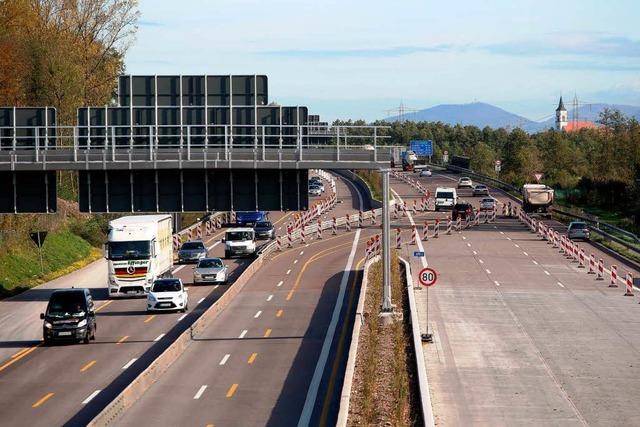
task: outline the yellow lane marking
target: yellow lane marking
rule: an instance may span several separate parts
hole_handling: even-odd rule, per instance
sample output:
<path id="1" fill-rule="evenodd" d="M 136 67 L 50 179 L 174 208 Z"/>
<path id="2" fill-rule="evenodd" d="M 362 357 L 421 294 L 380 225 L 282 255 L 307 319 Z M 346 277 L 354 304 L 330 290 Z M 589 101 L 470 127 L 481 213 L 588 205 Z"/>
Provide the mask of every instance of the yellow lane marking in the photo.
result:
<path id="1" fill-rule="evenodd" d="M 249 364 L 253 364 L 253 363 L 255 360 L 258 354 L 256 353 L 252 353 L 247 362 Z"/>
<path id="2" fill-rule="evenodd" d="M 268 328 L 269 329 L 266 329 L 263 337 L 265 337 L 265 338 L 270 336 L 272 332 L 272 329 Z"/>
<path id="3" fill-rule="evenodd" d="M 115 300 L 109 300 L 96 309 L 93 311 L 97 312 L 101 310 L 105 307 L 111 304 Z"/>
<path id="4" fill-rule="evenodd" d="M 151 315 L 143 322 L 146 323 L 147 323 L 154 319 L 156 315 Z"/>
<path id="5" fill-rule="evenodd" d="M 80 369 L 80 372 L 84 372 L 92 367 L 96 362 L 96 360 L 91 360 L 93 361 L 88 362 L 85 366 Z"/>
<path id="6" fill-rule="evenodd" d="M 12 354 L 11 359 L 18 357 L 23 353 L 29 350 L 32 347 L 27 347 L 25 348 L 24 348 L 13 355 Z"/>
<path id="7" fill-rule="evenodd" d="M 231 398 L 234 394 L 236 391 L 238 387 L 238 385 L 237 383 L 233 383 L 227 392 L 226 395 L 227 398 Z"/>
<path id="8" fill-rule="evenodd" d="M 316 240 L 312 242 L 310 242 L 310 246 L 312 245 L 321 243 L 345 237 L 345 236 L 349 236 L 350 234 L 355 233 L 355 231 L 351 231 L 353 232 L 350 232 L 335 236 L 321 240 Z M 294 247 L 292 248 L 284 249 L 283 251 L 275 255 L 271 260 L 275 260 L 276 259 L 280 256 L 288 253 L 292 251 L 298 249 Z M 375 234 L 368 236 L 368 239 L 375 235 Z"/>
<path id="9" fill-rule="evenodd" d="M 214 424 L 207 424 L 206 427 L 215 427 Z"/>
<path id="10" fill-rule="evenodd" d="M 320 419 L 319 425 L 327 425 L 327 420 L 332 396 L 334 392 L 339 365 L 339 361 L 342 360 L 342 354 L 344 350 L 344 346 L 347 330 L 345 322 L 342 326 L 335 357 L 326 392 Z M 346 313 L 350 314 L 352 309 L 356 295 L 355 289 L 357 281 L 361 273 L 360 268 L 364 261 L 364 257 L 357 262 L 351 284 L 352 291 L 350 296 Z"/>
<path id="11" fill-rule="evenodd" d="M 20 360 L 29 354 L 42 345 L 42 343 L 41 343 L 20 352 L 21 354 L 17 355 L 19 354 L 14 355 L 15 357 L 7 361 L 7 362 L 0 366 L 0 372 L 19 360 Z"/>
<path id="12" fill-rule="evenodd" d="M 339 251 L 341 247 L 351 246 L 353 242 L 347 242 L 319 252 L 311 257 L 303 266 L 297 277 L 292 288 L 287 295 L 286 299 L 287 301 L 291 300 L 300 283 L 302 277 L 309 265 L 318 260 L 329 255 L 331 255 Z"/>
<path id="13" fill-rule="evenodd" d="M 120 344 L 127 340 L 130 337 L 128 336 L 124 336 L 116 343 L 119 344 Z"/>
<path id="14" fill-rule="evenodd" d="M 54 395 L 53 391 L 45 395 L 40 399 L 33 404 L 32 407 L 32 408 L 36 408 L 40 406 Z"/>
<path id="15" fill-rule="evenodd" d="M 281 309 L 279 309 L 276 314 L 276 317 L 280 318 L 283 314 L 283 310 Z"/>

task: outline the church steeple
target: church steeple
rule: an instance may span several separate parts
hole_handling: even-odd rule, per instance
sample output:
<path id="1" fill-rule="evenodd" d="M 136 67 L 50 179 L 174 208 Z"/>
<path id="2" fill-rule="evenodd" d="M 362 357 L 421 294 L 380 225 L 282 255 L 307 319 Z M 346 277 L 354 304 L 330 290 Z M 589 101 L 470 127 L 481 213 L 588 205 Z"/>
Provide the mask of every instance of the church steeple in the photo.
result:
<path id="1" fill-rule="evenodd" d="M 567 127 L 568 123 L 568 113 L 564 105 L 562 96 L 561 95 L 558 107 L 556 110 L 556 119 L 555 123 L 556 127 L 556 130 L 563 130 Z"/>

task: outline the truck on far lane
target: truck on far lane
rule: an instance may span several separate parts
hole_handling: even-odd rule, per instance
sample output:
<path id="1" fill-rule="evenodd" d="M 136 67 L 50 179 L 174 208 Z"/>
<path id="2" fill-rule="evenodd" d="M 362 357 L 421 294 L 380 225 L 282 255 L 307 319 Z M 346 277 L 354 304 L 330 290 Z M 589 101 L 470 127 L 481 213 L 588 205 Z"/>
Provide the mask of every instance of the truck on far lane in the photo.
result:
<path id="1" fill-rule="evenodd" d="M 543 184 L 524 184 L 521 191 L 523 196 L 523 210 L 527 213 L 536 213 L 549 214 L 549 209 L 553 203 L 554 199 L 554 189 Z"/>
<path id="2" fill-rule="evenodd" d="M 105 254 L 108 264 L 108 293 L 110 297 L 131 296 L 138 296 L 147 295 L 155 279 L 169 276 L 173 265 L 172 220 L 170 215 L 139 215 L 135 216 L 126 216 L 109 222 L 108 241 L 105 248 Z"/>

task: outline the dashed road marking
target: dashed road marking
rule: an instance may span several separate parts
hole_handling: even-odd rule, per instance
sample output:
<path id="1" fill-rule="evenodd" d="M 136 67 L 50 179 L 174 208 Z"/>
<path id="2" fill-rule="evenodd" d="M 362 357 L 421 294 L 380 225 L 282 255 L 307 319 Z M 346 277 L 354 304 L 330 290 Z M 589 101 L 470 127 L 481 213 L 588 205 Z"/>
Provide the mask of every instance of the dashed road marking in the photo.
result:
<path id="1" fill-rule="evenodd" d="M 161 334 L 153 340 L 155 341 L 153 342 L 156 342 L 162 339 L 165 335 L 163 332 L 162 334 Z"/>
<path id="2" fill-rule="evenodd" d="M 289 269 L 288 271 L 287 269 L 286 275 L 289 275 L 291 271 L 291 269 Z"/>
<path id="3" fill-rule="evenodd" d="M 92 393 L 84 400 L 82 402 L 83 405 L 88 403 L 94 398 L 102 391 L 100 390 L 96 390 Z"/>
<path id="4" fill-rule="evenodd" d="M 256 353 L 252 353 L 247 362 L 249 364 L 253 364 L 255 360 L 256 359 L 258 354 Z"/>
<path id="5" fill-rule="evenodd" d="M 50 392 L 46 394 L 32 405 L 32 408 L 37 408 L 39 407 L 45 402 L 53 396 L 54 396 L 54 392 Z"/>
<path id="6" fill-rule="evenodd" d="M 254 318 L 256 318 L 260 317 L 260 316 L 262 313 L 262 311 L 258 311 L 254 316 Z"/>
<path id="7" fill-rule="evenodd" d="M 239 336 L 238 338 L 240 339 L 245 338 L 243 337 L 247 334 L 248 330 L 243 330 Z"/>
<path id="8" fill-rule="evenodd" d="M 277 285 L 277 287 L 281 287 L 283 285 L 283 281 L 280 281 Z"/>
<path id="9" fill-rule="evenodd" d="M 221 360 L 219 363 L 219 365 L 225 365 L 229 358 L 230 358 L 230 354 L 225 354 L 225 355 Z"/>
<path id="10" fill-rule="evenodd" d="M 293 263 L 294 265 L 297 264 L 298 260 L 296 258 Z"/>
<path id="11" fill-rule="evenodd" d="M 477 251 L 474 250 L 473 253 L 474 255 L 478 255 Z"/>
<path id="12" fill-rule="evenodd" d="M 502 235 L 504 235 L 504 232 L 502 231 L 498 232 Z"/>
<path id="13" fill-rule="evenodd" d="M 480 264 L 484 264 L 484 261 L 481 259 L 478 260 Z"/>
<path id="14" fill-rule="evenodd" d="M 118 340 L 117 344 L 120 344 L 127 340 L 130 337 L 128 336 L 124 336 L 119 340 Z"/>
<path id="15" fill-rule="evenodd" d="M 489 269 L 485 269 L 485 270 L 487 274 L 491 274 L 491 271 Z"/>
<path id="16" fill-rule="evenodd" d="M 187 313 L 185 313 L 177 319 L 178 322 L 184 319 L 187 315 Z"/>
<path id="17" fill-rule="evenodd" d="M 122 367 L 122 370 L 125 370 L 131 366 L 137 359 L 138 358 L 133 358 Z"/>
<path id="18" fill-rule="evenodd" d="M 538 265 L 539 265 L 537 261 L 533 260 L 532 259 L 533 264 Z"/>
<path id="19" fill-rule="evenodd" d="M 546 270 L 544 270 L 544 273 L 549 276 L 550 276 L 550 273 Z"/>
<path id="20" fill-rule="evenodd" d="M 144 323 L 148 323 L 153 320 L 156 316 L 157 315 L 150 315 L 145 321 L 144 319 Z"/>
<path id="21" fill-rule="evenodd" d="M 227 392 L 226 395 L 227 398 L 232 398 L 235 393 L 238 387 L 238 385 L 236 382 L 234 385 L 233 383 Z"/>
<path id="22" fill-rule="evenodd" d="M 280 318 L 283 314 L 283 310 L 281 309 L 279 309 L 276 314 L 276 317 Z"/>
<path id="23" fill-rule="evenodd" d="M 466 237 L 464 236 L 461 237 L 463 238 L 461 239 L 466 240 Z"/>
<path id="24" fill-rule="evenodd" d="M 208 247 L 207 248 L 208 252 L 210 250 L 219 244 L 220 244 L 220 241 L 215 242 L 213 245 L 212 245 Z"/>
<path id="25" fill-rule="evenodd" d="M 199 304 L 204 301 L 205 297 L 203 297 L 199 300 L 198 300 L 197 304 Z"/>
<path id="26" fill-rule="evenodd" d="M 519 248 L 521 247 L 517 244 L 515 244 L 515 247 Z"/>
<path id="27" fill-rule="evenodd" d="M 299 254 L 301 257 L 304 253 L 304 251 L 301 251 Z"/>
<path id="28" fill-rule="evenodd" d="M 273 294 L 272 294 L 267 297 L 267 301 L 271 301 L 273 298 Z"/>
<path id="29" fill-rule="evenodd" d="M 500 286 L 500 283 L 499 282 L 494 280 L 494 282 L 496 286 Z"/>
<path id="30" fill-rule="evenodd" d="M 91 368 L 96 362 L 96 360 L 93 360 L 89 362 L 80 369 L 80 372 L 84 372 Z"/>
<path id="31" fill-rule="evenodd" d="M 557 283 L 560 287 L 565 288 L 565 287 L 561 282 L 557 282 Z"/>
<path id="32" fill-rule="evenodd" d="M 270 328 L 266 329 L 264 335 L 262 336 L 266 338 L 269 337 L 271 335 L 272 331 L 272 329 L 268 329 Z"/>
<path id="33" fill-rule="evenodd" d="M 526 252 L 524 252 L 522 253 L 526 256 L 528 256 L 530 255 Z"/>
<path id="34" fill-rule="evenodd" d="M 193 398 L 195 400 L 201 399 L 200 398 L 208 386 L 206 385 L 202 385 L 196 393 Z"/>
<path id="35" fill-rule="evenodd" d="M 466 244 L 468 245 L 466 246 L 471 247 L 471 244 L 469 243 Z"/>

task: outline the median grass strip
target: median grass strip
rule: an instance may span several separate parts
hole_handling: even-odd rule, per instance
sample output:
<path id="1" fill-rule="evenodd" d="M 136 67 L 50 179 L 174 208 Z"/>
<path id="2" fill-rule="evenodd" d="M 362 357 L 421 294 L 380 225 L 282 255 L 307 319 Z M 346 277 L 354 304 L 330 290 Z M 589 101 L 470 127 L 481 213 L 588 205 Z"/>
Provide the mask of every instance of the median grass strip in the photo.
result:
<path id="1" fill-rule="evenodd" d="M 365 324 L 361 331 L 350 405 L 348 425 L 385 426 L 390 425 L 397 426 L 420 425 L 419 405 L 412 399 L 418 395 L 411 343 L 406 287 L 401 276 L 397 256 L 394 252 L 392 259 L 392 299 L 398 314 L 390 325 L 384 325 L 378 317 L 382 300 L 382 263 L 377 261 L 369 270 L 367 293 L 365 303 Z"/>

